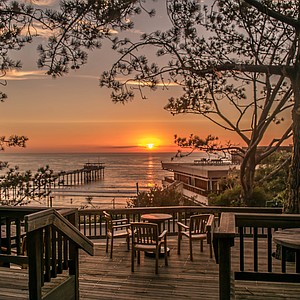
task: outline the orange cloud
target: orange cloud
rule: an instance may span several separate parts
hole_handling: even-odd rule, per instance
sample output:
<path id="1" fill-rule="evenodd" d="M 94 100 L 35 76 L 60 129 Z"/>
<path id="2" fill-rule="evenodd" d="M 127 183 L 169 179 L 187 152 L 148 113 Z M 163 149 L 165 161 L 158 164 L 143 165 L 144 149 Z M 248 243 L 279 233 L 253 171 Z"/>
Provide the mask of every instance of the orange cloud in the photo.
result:
<path id="1" fill-rule="evenodd" d="M 5 80 L 22 80 L 39 79 L 44 79 L 46 75 L 44 71 L 37 70 L 35 71 L 20 71 L 12 70 L 6 73 Z"/>

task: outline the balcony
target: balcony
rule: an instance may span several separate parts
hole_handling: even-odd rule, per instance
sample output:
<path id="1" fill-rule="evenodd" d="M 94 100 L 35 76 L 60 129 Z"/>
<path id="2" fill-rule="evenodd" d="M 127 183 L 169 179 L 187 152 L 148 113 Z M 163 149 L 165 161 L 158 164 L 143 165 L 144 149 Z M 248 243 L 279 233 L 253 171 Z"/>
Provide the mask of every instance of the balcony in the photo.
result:
<path id="1" fill-rule="evenodd" d="M 279 208 L 247 208 L 201 207 L 188 207 L 140 208 L 131 209 L 109 210 L 115 218 L 126 217 L 133 221 L 139 221 L 142 213 L 161 212 L 172 214 L 173 218 L 165 223 L 163 227 L 169 231 L 168 244 L 170 249 L 169 266 L 165 268 L 163 258 L 159 264 L 159 274 L 155 275 L 153 258 L 142 256 L 141 265 L 136 267 L 134 273 L 131 272 L 130 252 L 126 250 L 125 240 L 115 241 L 112 260 L 105 251 L 104 222 L 101 210 L 80 210 L 77 216 L 67 211 L 60 211 L 61 216 L 80 226 L 82 236 L 56 213 L 43 213 L 44 217 L 36 219 L 31 216 L 32 211 L 26 211 L 30 215 L 25 218 L 32 225 L 26 228 L 33 234 L 37 224 L 51 223 L 54 228 L 58 227 L 56 252 L 49 255 L 43 252 L 51 245 L 39 247 L 35 243 L 27 250 L 36 252 L 40 249 L 39 259 L 46 258 L 45 268 L 37 268 L 43 260 L 34 261 L 31 253 L 26 256 L 13 255 L 13 250 L 20 248 L 18 235 L 23 235 L 22 225 L 17 231 L 16 239 L 9 245 L 10 255 L 0 253 L 0 261 L 7 263 L 11 259 L 15 266 L 20 262 L 29 263 L 28 269 L 0 268 L 0 299 L 78 299 L 113 299 L 162 299 L 169 297 L 176 299 L 260 299 L 296 299 L 300 293 L 299 274 L 295 270 L 295 262 L 286 262 L 285 273 L 282 273 L 281 260 L 273 258 L 272 253 L 277 249 L 272 239 L 272 233 L 279 228 L 300 227 L 300 215 L 282 215 Z M 203 254 L 195 247 L 194 262 L 189 261 L 188 241 L 183 241 L 181 255 L 177 255 L 177 227 L 176 222 L 179 218 L 184 223 L 192 213 L 213 213 L 217 221 L 213 230 L 215 257 L 210 258 L 208 245 L 204 245 Z M 1 209 L 1 225 L 11 223 L 17 228 L 24 218 L 20 211 L 12 209 Z M 71 289 L 69 284 L 62 285 L 58 282 L 68 278 L 70 273 L 74 279 L 78 275 L 79 295 L 68 296 Z M 27 277 L 32 273 L 32 265 L 42 287 L 42 297 L 29 296 L 38 284 Z M 61 286 L 60 292 L 56 291 L 55 298 L 46 295 L 57 285 Z M 69 247 L 75 243 L 78 247 L 73 247 L 70 259 L 66 260 Z M 93 240 L 93 252 L 89 243 L 84 236 Z M 50 282 L 46 275 L 52 276 L 54 266 L 55 274 Z M 65 244 L 70 237 L 74 240 L 71 244 Z M 48 257 L 53 257 L 54 254 L 58 259 L 48 261 Z M 296 279 L 296 283 L 284 281 L 287 279 Z M 74 288 L 73 279 L 66 280 Z M 49 233 L 47 228 L 44 232 L 47 238 Z M 76 263 L 79 249 L 78 267 Z M 43 269 L 47 272 L 41 276 Z"/>

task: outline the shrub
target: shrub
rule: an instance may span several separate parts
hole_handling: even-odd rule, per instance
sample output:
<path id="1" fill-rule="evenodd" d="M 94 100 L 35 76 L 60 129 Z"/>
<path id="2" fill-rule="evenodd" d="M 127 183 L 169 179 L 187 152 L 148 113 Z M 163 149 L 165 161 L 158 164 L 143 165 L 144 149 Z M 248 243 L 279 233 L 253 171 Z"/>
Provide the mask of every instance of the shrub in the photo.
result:
<path id="1" fill-rule="evenodd" d="M 148 207 L 171 206 L 175 206 L 183 204 L 184 200 L 184 198 L 183 194 L 179 192 L 174 188 L 169 188 L 163 189 L 162 187 L 156 186 L 147 191 L 144 191 L 139 193 L 136 197 L 131 198 L 127 203 L 127 207 Z"/>

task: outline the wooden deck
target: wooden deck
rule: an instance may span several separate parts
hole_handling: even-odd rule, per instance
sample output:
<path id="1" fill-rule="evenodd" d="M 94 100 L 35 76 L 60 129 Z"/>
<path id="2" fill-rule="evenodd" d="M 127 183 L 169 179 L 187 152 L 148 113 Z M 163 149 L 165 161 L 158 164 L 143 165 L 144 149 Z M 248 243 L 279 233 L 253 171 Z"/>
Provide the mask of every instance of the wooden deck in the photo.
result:
<path id="1" fill-rule="evenodd" d="M 168 241 L 170 249 L 169 266 L 165 268 L 163 259 L 160 260 L 158 276 L 154 272 L 154 259 L 141 255 L 141 265 L 135 267 L 135 272 L 131 273 L 131 262 L 130 253 L 126 249 L 125 241 L 116 239 L 112 261 L 105 252 L 105 240 L 94 241 L 95 247 L 95 256 L 92 257 L 80 251 L 80 299 L 84 300 L 101 299 L 147 299 L 151 300 L 160 299 L 219 299 L 218 266 L 213 259 L 209 259 L 209 247 L 204 244 L 204 253 L 195 251 L 193 263 L 189 259 L 187 240 L 183 240 L 181 256 L 177 255 L 177 242 L 175 237 L 169 237 Z M 261 282 L 253 282 L 235 281 L 235 293 L 236 299 L 300 299 L 300 283 L 296 284 Z M 26 270 L 16 270 L 0 268 L 0 300 L 13 300 L 28 299 L 27 277 Z M 238 250 L 238 244 L 233 248 L 232 257 L 233 267 L 237 265 L 235 257 Z M 260 259 L 260 267 L 264 268 L 264 259 Z M 278 269 L 281 264 L 278 260 Z M 289 267 L 293 266 L 292 262 Z M 61 276 L 56 279 L 60 280 Z M 263 243 L 260 247 L 264 247 Z"/>
<path id="2" fill-rule="evenodd" d="M 131 267 L 130 252 L 126 252 L 126 244 L 121 242 L 115 245 L 112 261 L 105 252 L 105 240 L 95 242 L 95 256 L 91 257 L 84 254 L 80 255 L 80 291 L 81 299 L 87 300 L 98 299 L 161 299 L 219 299 L 218 265 L 216 264 L 214 259 L 209 259 L 209 247 L 205 244 L 203 253 L 197 252 L 199 248 L 195 247 L 194 262 L 189 261 L 188 244 L 186 240 L 183 241 L 181 255 L 177 255 L 177 241 L 175 237 L 169 237 L 168 241 L 170 249 L 169 266 L 165 268 L 163 259 L 160 260 L 159 269 L 159 274 L 155 276 L 154 269 L 154 259 L 141 255 L 141 265 L 135 267 L 135 272 L 131 273 L 130 265 Z M 260 282 L 255 282 L 235 281 L 235 295 L 236 299 L 277 299 L 300 299 L 300 284 Z M 233 266 L 237 267 L 236 254 L 239 249 L 238 244 L 233 248 L 232 257 Z M 260 268 L 266 268 L 265 259 L 260 259 Z M 289 268 L 293 268 L 293 263 L 289 263 Z M 266 246 L 262 244 L 260 246 L 262 250 Z M 251 246 L 246 251 L 251 252 Z M 246 260 L 246 266 L 251 263 Z M 280 267 L 280 261 L 278 261 L 278 270 Z"/>
<path id="3" fill-rule="evenodd" d="M 169 266 L 165 268 L 164 259 L 160 259 L 159 268 L 159 274 L 155 276 L 155 260 L 141 254 L 141 266 L 135 265 L 135 272 L 131 274 L 131 263 L 130 252 L 126 251 L 126 244 L 122 243 L 115 247 L 112 261 L 105 253 L 105 241 L 95 242 L 95 252 L 96 256 L 90 257 L 84 254 L 80 256 L 80 291 L 81 299 L 99 299 L 100 294 L 102 299 L 166 299 L 170 297 L 173 299 L 218 299 L 218 268 L 213 259 L 209 259 L 209 250 L 206 244 L 202 255 L 195 255 L 194 262 L 190 262 L 184 243 L 181 256 L 177 255 L 177 245 L 175 237 L 168 238 L 168 245 L 170 249 Z"/>

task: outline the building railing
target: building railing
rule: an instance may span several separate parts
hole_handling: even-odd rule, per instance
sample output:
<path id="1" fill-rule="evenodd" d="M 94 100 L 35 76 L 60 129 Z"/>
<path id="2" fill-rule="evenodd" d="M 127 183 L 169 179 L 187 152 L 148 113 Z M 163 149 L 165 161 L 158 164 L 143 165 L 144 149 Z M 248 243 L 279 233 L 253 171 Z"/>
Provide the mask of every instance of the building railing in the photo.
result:
<path id="1" fill-rule="evenodd" d="M 221 193 L 221 190 L 208 190 L 204 188 L 194 186 L 194 185 L 189 184 L 181 182 L 183 186 L 183 189 L 187 190 L 196 194 L 198 194 L 206 197 L 210 194 L 212 193 L 217 194 Z M 166 182 L 170 184 L 177 182 L 173 179 L 169 177 L 165 177 L 164 180 Z"/>
<path id="2" fill-rule="evenodd" d="M 273 232 L 279 229 L 300 227 L 300 215 L 282 214 L 248 213 L 227 212 L 222 214 L 219 228 L 214 234 L 214 247 L 217 249 L 216 258 L 219 265 L 219 289 L 220 299 L 232 299 L 232 281 L 237 280 L 266 281 L 281 282 L 300 282 L 300 274 L 295 271 L 293 265 L 286 269 L 286 261 L 281 261 L 282 268 L 278 268 L 278 261 L 274 256 L 276 248 L 272 240 Z M 231 247 L 236 244 L 240 246 L 239 256 L 239 266 L 237 270 L 234 270 L 231 264 Z M 261 259 L 267 260 L 264 267 L 260 266 L 259 261 Z M 246 266 L 246 251 L 247 253 L 247 258 L 248 262 L 251 254 L 251 264 Z M 245 237 L 251 237 L 251 242 L 246 245 L 246 241 Z M 262 242 L 265 247 L 258 247 Z M 247 250 L 252 249 L 252 251 Z"/>

